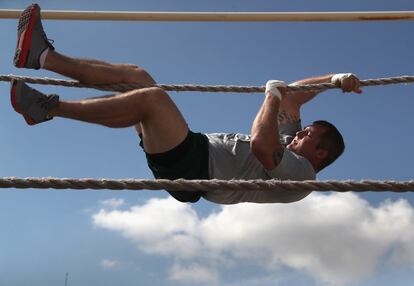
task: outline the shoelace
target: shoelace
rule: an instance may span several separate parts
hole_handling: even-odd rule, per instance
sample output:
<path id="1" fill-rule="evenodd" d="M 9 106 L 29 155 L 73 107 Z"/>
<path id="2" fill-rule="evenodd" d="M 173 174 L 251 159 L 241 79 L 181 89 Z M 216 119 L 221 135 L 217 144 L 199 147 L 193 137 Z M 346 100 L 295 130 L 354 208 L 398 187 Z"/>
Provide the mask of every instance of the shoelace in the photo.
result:
<path id="1" fill-rule="evenodd" d="M 53 39 L 49 39 L 46 34 L 43 30 L 42 28 L 42 36 L 44 40 L 48 47 L 54 49 L 53 45 L 54 41 Z"/>
<path id="2" fill-rule="evenodd" d="M 37 97 L 35 101 L 42 109 L 48 110 L 50 107 L 51 101 L 52 103 L 53 96 L 43 94 L 35 90 L 32 91 L 36 94 L 36 98 Z"/>

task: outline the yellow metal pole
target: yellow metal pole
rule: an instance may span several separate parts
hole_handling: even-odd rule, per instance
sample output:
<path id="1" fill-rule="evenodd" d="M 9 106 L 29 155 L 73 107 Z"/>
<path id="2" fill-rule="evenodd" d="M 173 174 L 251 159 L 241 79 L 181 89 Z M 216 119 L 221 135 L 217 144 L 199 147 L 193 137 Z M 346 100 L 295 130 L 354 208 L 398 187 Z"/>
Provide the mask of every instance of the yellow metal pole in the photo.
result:
<path id="1" fill-rule="evenodd" d="M 188 21 L 195 22 L 295 22 L 318 21 L 379 21 L 414 20 L 414 11 L 386 11 L 342 12 L 138 12 L 116 11 L 74 11 L 52 10 L 42 10 L 42 18 L 53 20 L 89 20 L 130 21 L 180 21 L 184 22 Z M 0 19 L 15 19 L 19 17 L 22 10 L 10 9 L 12 10 L 0 9 Z"/>

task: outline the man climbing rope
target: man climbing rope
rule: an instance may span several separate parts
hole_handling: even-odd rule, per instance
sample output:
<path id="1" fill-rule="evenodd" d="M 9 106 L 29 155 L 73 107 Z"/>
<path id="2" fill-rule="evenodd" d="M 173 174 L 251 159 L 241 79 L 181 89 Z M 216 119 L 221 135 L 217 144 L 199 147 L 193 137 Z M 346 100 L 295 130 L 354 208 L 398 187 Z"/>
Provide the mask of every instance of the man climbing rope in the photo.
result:
<path id="1" fill-rule="evenodd" d="M 61 101 L 58 95 L 46 95 L 28 86 L 21 80 L 13 80 L 11 88 L 11 103 L 15 110 L 22 115 L 30 126 L 58 117 L 73 119 L 114 128 L 135 127 L 141 140 L 141 146 L 145 152 L 149 167 L 156 178 L 173 179 L 254 179 L 311 180 L 315 179 L 315 174 L 336 160 L 344 150 L 344 143 L 341 135 L 333 125 L 325 121 L 316 121 L 302 129 L 300 119 L 300 109 L 302 105 L 315 97 L 318 93 L 291 92 L 287 93 L 284 82 L 273 80 L 266 84 L 265 99 L 252 125 L 251 135 L 235 134 L 203 134 L 190 131 L 185 120 L 176 106 L 164 90 L 155 87 L 138 89 L 114 95 L 76 101 Z M 58 53 L 46 37 L 41 23 L 40 8 L 36 3 L 23 10 L 18 26 L 18 40 L 14 60 L 15 67 L 36 69 L 43 68 L 72 78 L 84 83 L 96 84 L 134 83 L 146 85 L 156 84 L 153 78 L 143 69 L 135 65 L 125 64 L 113 64 L 97 60 L 72 58 Z M 218 190 L 209 192 L 189 191 L 168 192 L 176 199 L 183 202 L 196 202 L 202 197 L 215 203 L 230 204 L 244 202 L 271 203 L 280 202 L 286 203 L 297 201 L 307 196 L 310 192 L 298 190 L 286 192 L 254 191 L 225 191 Z M 293 84 L 308 84 L 330 82 L 337 84 L 343 91 L 361 93 L 359 80 L 354 74 L 335 74 L 301 80 Z"/>

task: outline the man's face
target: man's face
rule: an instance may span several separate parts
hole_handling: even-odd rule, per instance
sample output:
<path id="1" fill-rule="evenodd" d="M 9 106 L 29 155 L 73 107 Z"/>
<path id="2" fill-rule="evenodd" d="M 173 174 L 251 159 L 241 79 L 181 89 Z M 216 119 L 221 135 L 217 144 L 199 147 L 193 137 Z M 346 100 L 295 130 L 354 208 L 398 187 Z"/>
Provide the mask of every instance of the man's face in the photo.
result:
<path id="1" fill-rule="evenodd" d="M 310 125 L 302 130 L 297 132 L 295 137 L 292 141 L 287 147 L 290 150 L 310 160 L 312 160 L 317 157 L 318 153 L 322 149 L 316 149 L 320 142 L 320 137 L 325 131 L 325 127 L 317 125 Z"/>

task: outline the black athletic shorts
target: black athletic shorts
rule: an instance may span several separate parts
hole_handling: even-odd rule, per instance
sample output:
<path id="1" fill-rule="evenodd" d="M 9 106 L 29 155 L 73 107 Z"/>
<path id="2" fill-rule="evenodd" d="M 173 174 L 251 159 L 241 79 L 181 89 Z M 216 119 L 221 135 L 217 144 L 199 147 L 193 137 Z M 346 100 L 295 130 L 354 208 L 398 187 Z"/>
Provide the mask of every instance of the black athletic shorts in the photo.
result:
<path id="1" fill-rule="evenodd" d="M 168 179 L 172 180 L 177 179 L 209 179 L 209 174 L 208 170 L 209 162 L 209 158 L 208 139 L 206 135 L 201 133 L 196 133 L 189 131 L 184 141 L 174 148 L 173 149 L 163 153 L 151 154 L 147 154 L 143 145 L 142 136 L 140 133 L 141 140 L 140 145 L 144 150 L 147 159 L 147 163 L 153 174 L 156 179 Z M 199 191 L 168 191 L 171 196 L 181 202 L 197 202 L 203 194 L 205 192 Z"/>

